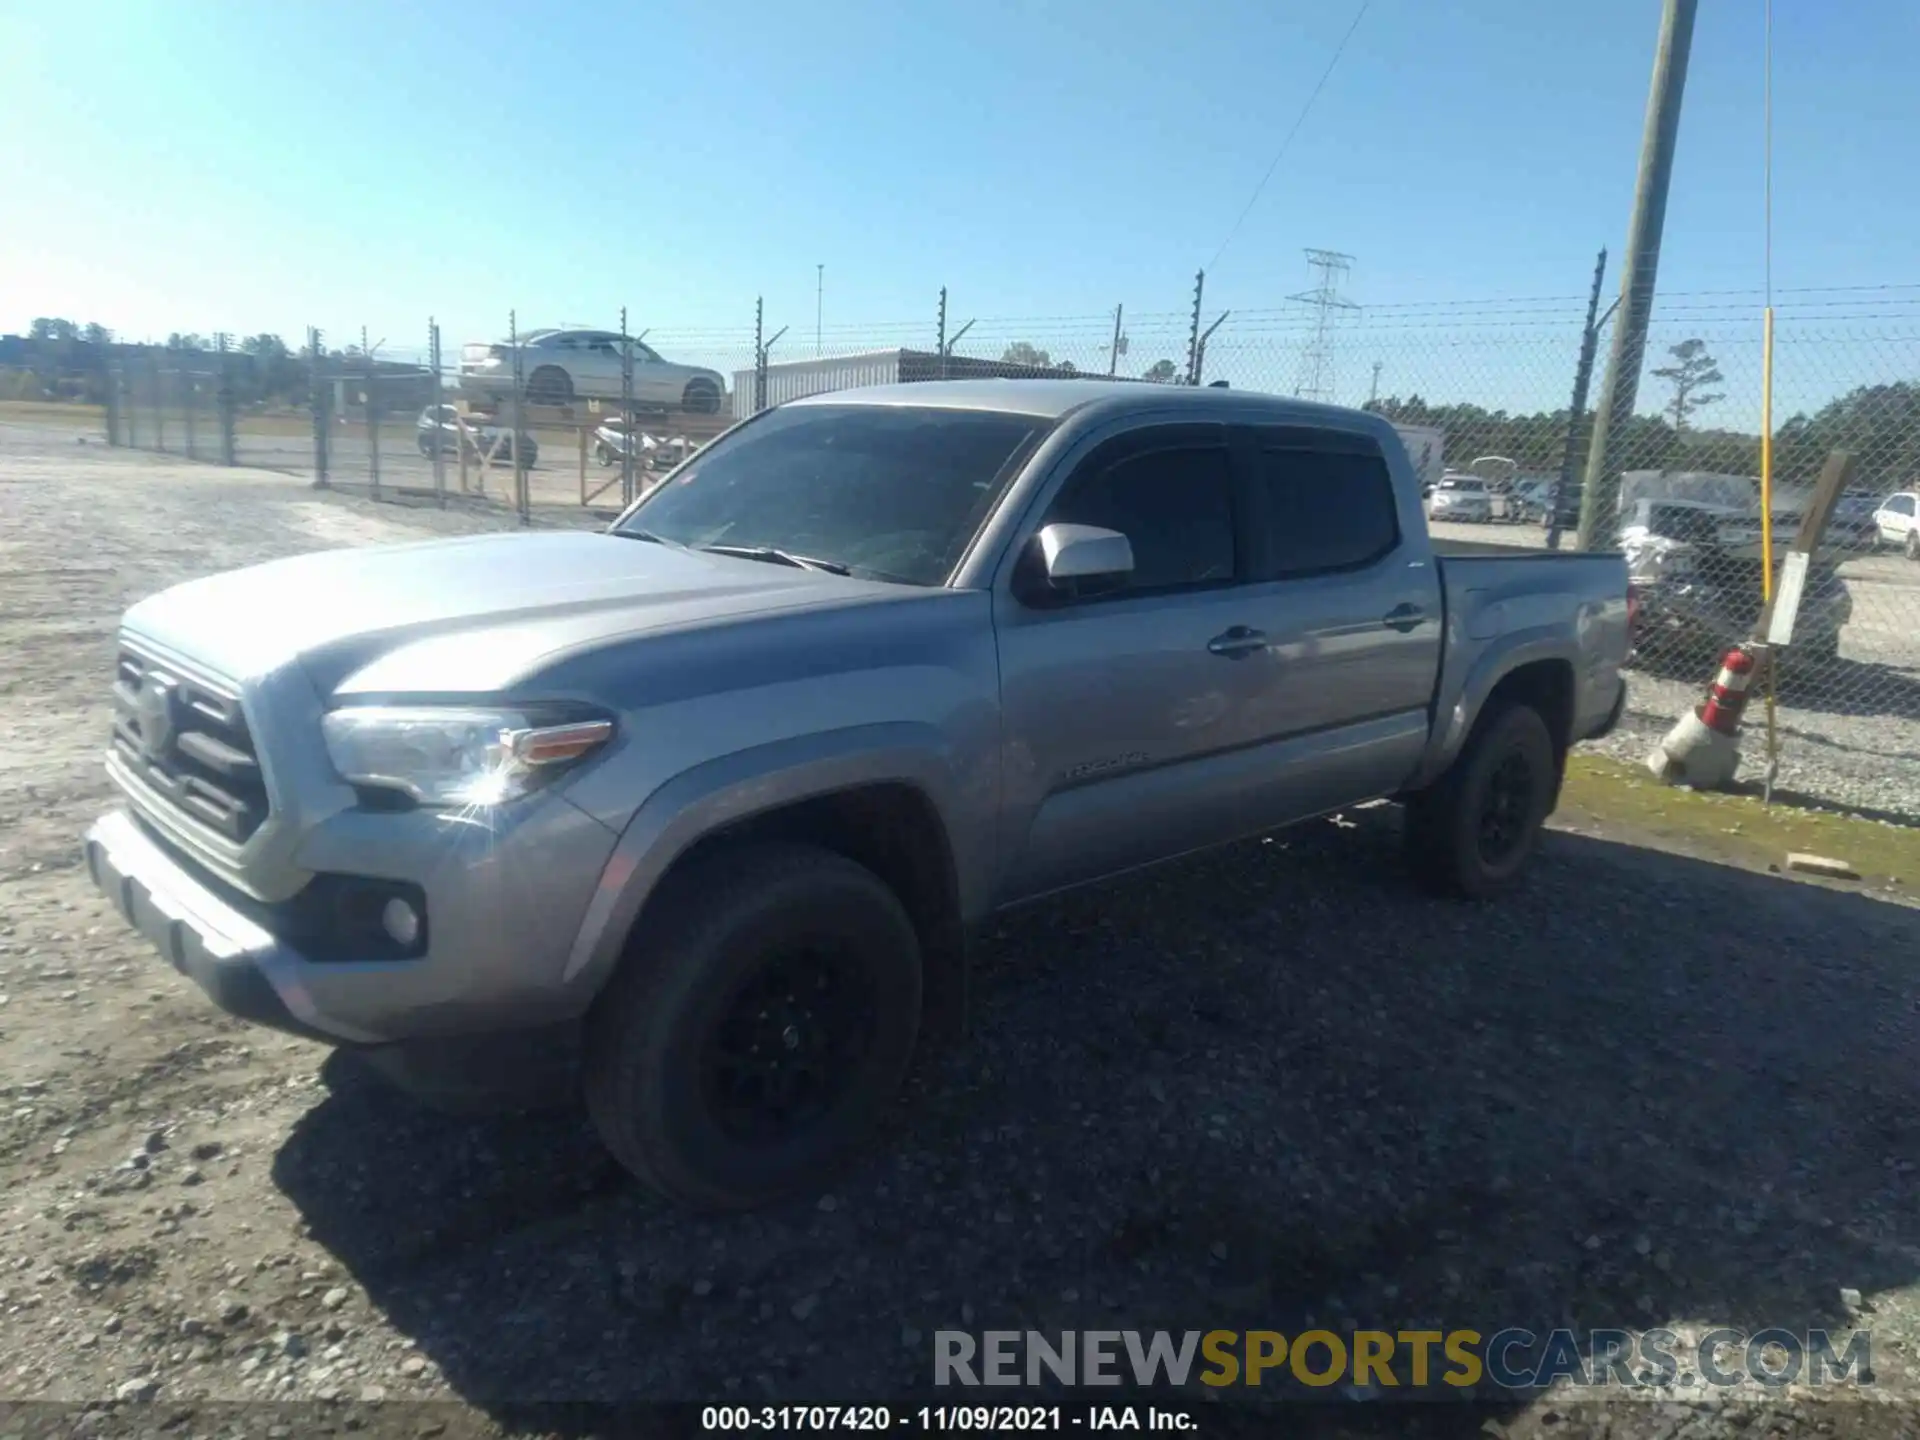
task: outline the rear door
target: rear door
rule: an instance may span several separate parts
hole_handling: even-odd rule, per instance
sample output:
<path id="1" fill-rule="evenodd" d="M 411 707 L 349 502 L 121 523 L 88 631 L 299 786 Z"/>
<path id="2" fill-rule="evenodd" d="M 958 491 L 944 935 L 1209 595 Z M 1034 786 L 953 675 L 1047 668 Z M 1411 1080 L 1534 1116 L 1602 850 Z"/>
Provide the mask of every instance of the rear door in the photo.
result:
<path id="1" fill-rule="evenodd" d="M 1226 428 L 1216 424 L 1140 424 L 1093 442 L 1027 526 L 995 589 L 995 620 L 1002 675 L 1004 901 L 1012 901 L 1111 873 L 1258 828 L 1242 776 L 1255 671 L 1241 519 L 1243 505 Z M 1110 593 L 1073 600 L 1050 600 L 1032 583 L 1031 536 L 1051 522 L 1099 525 L 1129 536 L 1136 565 L 1129 584 Z"/>
<path id="2" fill-rule="evenodd" d="M 1236 427 L 1233 440 L 1249 475 L 1248 578 L 1241 606 L 1266 643 L 1248 668 L 1254 692 L 1247 727 L 1269 758 L 1262 789 L 1268 822 L 1278 824 L 1397 790 L 1414 773 L 1424 753 L 1443 640 L 1440 583 L 1411 488 L 1403 496 L 1377 440 L 1367 433 L 1294 425 Z"/>
<path id="3" fill-rule="evenodd" d="M 582 332 L 577 338 L 577 349 L 573 364 L 576 388 L 585 394 L 601 398 L 618 398 L 621 392 L 622 362 L 619 349 L 620 336 L 606 332 Z"/>
<path id="4" fill-rule="evenodd" d="M 680 402 L 683 380 L 679 367 L 671 364 L 643 344 L 636 342 L 633 346 L 634 385 L 635 395 L 650 405 L 675 405 Z"/>

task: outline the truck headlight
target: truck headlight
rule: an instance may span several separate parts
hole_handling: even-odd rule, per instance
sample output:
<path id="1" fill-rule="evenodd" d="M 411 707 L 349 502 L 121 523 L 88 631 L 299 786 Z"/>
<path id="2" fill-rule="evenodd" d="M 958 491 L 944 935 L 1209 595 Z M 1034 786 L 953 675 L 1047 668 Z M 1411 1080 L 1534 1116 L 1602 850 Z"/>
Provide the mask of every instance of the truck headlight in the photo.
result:
<path id="1" fill-rule="evenodd" d="M 542 725 L 520 711 L 437 707 L 352 706 L 327 712 L 322 721 L 323 737 L 334 768 L 350 784 L 404 793 L 423 805 L 438 807 L 481 806 L 507 803 L 537 788 L 559 770 L 592 752 L 612 736 L 612 723 L 597 718 Z"/>

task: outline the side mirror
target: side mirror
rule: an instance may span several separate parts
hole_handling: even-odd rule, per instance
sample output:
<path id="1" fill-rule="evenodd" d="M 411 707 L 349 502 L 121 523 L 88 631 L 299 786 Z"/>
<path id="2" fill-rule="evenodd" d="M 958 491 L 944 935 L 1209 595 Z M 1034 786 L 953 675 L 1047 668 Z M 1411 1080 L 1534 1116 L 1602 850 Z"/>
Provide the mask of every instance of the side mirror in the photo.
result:
<path id="1" fill-rule="evenodd" d="M 1100 527 L 1056 522 L 1043 527 L 1035 537 L 1035 547 L 1048 588 L 1061 596 L 1077 596 L 1117 588 L 1133 573 L 1134 559 L 1131 544 L 1126 534 Z"/>

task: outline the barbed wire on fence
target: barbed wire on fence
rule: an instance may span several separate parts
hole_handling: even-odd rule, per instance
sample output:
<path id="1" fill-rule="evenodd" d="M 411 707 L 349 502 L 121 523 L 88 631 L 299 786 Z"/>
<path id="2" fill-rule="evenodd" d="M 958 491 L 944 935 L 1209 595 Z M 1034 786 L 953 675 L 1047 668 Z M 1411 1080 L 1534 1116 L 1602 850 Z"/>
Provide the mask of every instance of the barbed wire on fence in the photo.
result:
<path id="1" fill-rule="evenodd" d="M 562 356 L 507 342 L 512 324 L 489 337 L 446 341 L 431 321 L 410 341 L 365 348 L 311 330 L 297 348 L 270 336 L 185 338 L 173 346 L 94 345 L 75 363 L 0 366 L 0 404 L 63 406 L 96 414 L 108 442 L 210 463 L 263 467 L 392 499 L 481 505 L 523 523 L 617 511 L 756 406 L 855 384 L 972 375 L 1107 377 L 1299 394 L 1309 367 L 1315 394 L 1383 414 L 1421 448 L 1437 532 L 1541 545 L 1550 502 L 1578 509 L 1580 465 L 1565 471 L 1567 453 L 1585 458 L 1593 416 L 1569 411 L 1587 300 L 1570 296 L 1413 301 L 1362 308 L 1328 326 L 1300 304 L 1231 310 L 1196 353 L 1191 310 L 971 317 L 958 304 L 918 319 L 797 326 L 760 353 L 752 323 L 587 331 L 589 348 Z M 1910 810 L 1920 813 L 1920 284 L 1777 291 L 1773 457 L 1775 554 L 1784 554 L 1815 473 L 1834 449 L 1853 455 L 1853 480 L 1820 551 L 1779 683 L 1792 713 L 1792 755 L 1815 755 L 1813 737 L 1860 725 L 1840 749 L 1915 768 Z M 1684 705 L 1720 648 L 1749 631 L 1760 610 L 1759 507 L 1761 337 L 1754 291 L 1713 290 L 1665 295 L 1648 339 L 1638 407 L 1606 462 L 1623 479 L 1620 504 L 1600 539 L 1627 552 L 1637 591 L 1636 687 L 1655 707 Z"/>

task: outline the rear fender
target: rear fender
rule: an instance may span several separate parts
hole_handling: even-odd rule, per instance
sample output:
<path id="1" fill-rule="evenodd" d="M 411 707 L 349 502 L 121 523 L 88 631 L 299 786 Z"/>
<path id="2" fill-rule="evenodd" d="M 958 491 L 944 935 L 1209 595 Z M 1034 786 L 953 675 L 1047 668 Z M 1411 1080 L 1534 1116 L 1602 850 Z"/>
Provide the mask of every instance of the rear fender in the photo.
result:
<path id="1" fill-rule="evenodd" d="M 1433 737 L 1424 761 L 1407 789 L 1424 789 L 1438 779 L 1459 755 L 1490 695 L 1502 679 L 1523 666 L 1540 661 L 1563 661 L 1575 668 L 1577 689 L 1579 656 L 1561 625 L 1545 625 L 1505 633 L 1486 643 L 1457 686 L 1446 686 L 1436 707 Z M 1555 737 L 1557 745 L 1570 737 Z"/>

